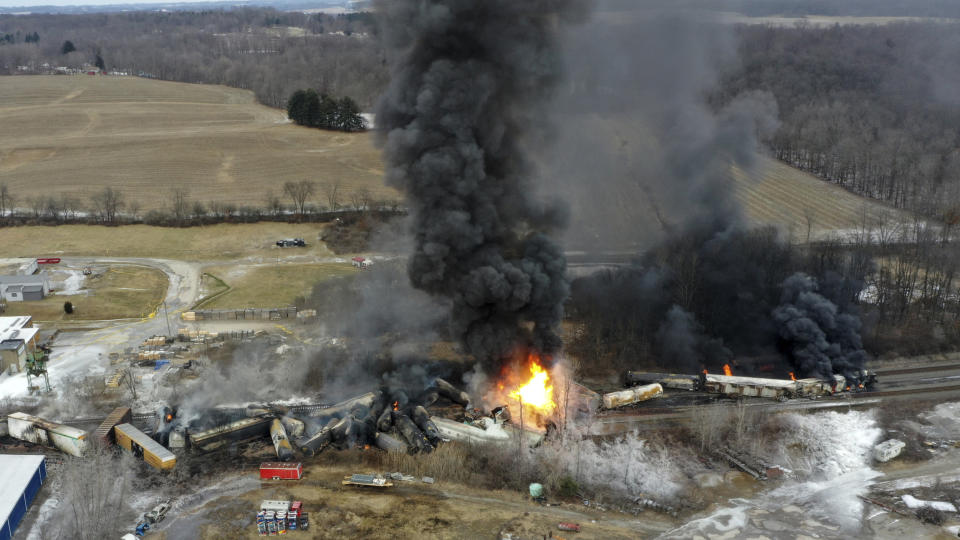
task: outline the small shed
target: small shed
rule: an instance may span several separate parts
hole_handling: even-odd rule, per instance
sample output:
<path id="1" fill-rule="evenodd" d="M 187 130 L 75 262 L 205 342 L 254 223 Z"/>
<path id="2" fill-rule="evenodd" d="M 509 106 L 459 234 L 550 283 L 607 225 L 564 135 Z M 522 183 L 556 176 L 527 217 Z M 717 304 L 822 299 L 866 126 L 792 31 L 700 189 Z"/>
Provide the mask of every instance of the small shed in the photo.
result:
<path id="1" fill-rule="evenodd" d="M 368 268 L 372 263 L 372 261 L 368 260 L 363 257 L 353 257 L 351 260 L 353 266 L 362 269 Z"/>
<path id="2" fill-rule="evenodd" d="M 0 455 L 0 487 L 0 517 L 3 521 L 0 530 L 0 540 L 10 540 L 40 489 L 46 478 L 45 456 L 40 455 Z"/>

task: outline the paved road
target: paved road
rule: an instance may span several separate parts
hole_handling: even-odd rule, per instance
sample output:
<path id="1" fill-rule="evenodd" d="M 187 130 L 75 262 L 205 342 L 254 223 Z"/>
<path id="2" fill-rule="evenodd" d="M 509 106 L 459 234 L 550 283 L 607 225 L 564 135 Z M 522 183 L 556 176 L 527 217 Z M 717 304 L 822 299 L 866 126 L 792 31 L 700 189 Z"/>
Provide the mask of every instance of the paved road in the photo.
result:
<path id="1" fill-rule="evenodd" d="M 106 321 L 80 321 L 62 326 L 67 330 L 72 325 L 86 330 L 82 332 L 62 332 L 55 341 L 48 367 L 52 385 L 56 388 L 58 380 L 68 377 L 77 377 L 106 372 L 109 368 L 109 353 L 133 346 L 150 336 L 169 333 L 166 315 L 162 308 L 142 319 L 126 319 Z M 78 268 L 95 264 L 123 264 L 148 266 L 164 272 L 168 279 L 168 289 L 164 300 L 169 318 L 169 328 L 175 331 L 179 313 L 187 309 L 200 297 L 201 264 L 174 260 L 142 258 L 63 257 L 60 265 Z M 23 374 L 8 377 L 0 383 L 0 397 L 23 395 L 26 390 L 26 380 Z M 0 265 L 22 263 L 25 259 L 0 259 Z"/>

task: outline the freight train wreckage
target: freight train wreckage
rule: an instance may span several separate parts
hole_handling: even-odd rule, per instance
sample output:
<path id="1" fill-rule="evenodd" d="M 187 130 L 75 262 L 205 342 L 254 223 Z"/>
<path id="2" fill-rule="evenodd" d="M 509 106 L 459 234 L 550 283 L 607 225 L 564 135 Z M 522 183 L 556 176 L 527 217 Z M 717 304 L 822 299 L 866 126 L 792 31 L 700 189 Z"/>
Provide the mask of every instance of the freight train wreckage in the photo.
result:
<path id="1" fill-rule="evenodd" d="M 265 405 L 185 411 L 165 406 L 154 414 L 136 416 L 156 419 L 156 424 L 133 426 L 130 408 L 116 408 L 93 434 L 96 439 L 108 444 L 115 442 L 158 470 L 170 470 L 176 462 L 175 452 L 191 451 L 208 453 L 259 440 L 271 440 L 279 461 L 290 462 L 298 453 L 310 457 L 332 447 L 339 449 L 375 447 L 389 452 L 428 453 L 447 441 L 499 444 L 522 440 L 531 447 L 538 445 L 554 427 L 549 414 L 511 414 L 511 406 L 500 406 L 488 411 L 472 406 L 470 395 L 439 377 L 427 389 L 416 393 L 412 399 L 405 390 L 381 388 L 332 405 Z M 573 382 L 565 399 L 566 417 L 581 418 L 664 396 L 664 389 L 706 392 L 731 397 L 755 397 L 781 400 L 830 396 L 871 388 L 876 382 L 876 375 L 863 371 L 855 388 L 840 374 L 828 379 L 775 379 L 701 373 L 697 375 L 627 371 L 625 378 L 627 389 L 600 395 Z M 0 434 L 55 448 L 75 456 L 84 454 L 87 432 L 21 413 L 12 413 L 0 425 Z M 521 399 L 519 411 L 526 410 Z"/>
<path id="2" fill-rule="evenodd" d="M 710 374 L 705 372 L 695 375 L 690 375 L 628 371 L 625 376 L 625 386 L 658 384 L 663 388 L 679 390 L 700 391 L 732 397 L 756 397 L 783 400 L 803 398 L 816 398 L 872 389 L 877 383 L 876 374 L 863 369 L 858 377 L 849 381 L 842 375 L 834 375 L 826 380 L 814 378 L 797 379 L 791 375 L 791 379 L 779 379 Z"/>
<path id="3" fill-rule="evenodd" d="M 531 446 L 540 444 L 551 425 L 548 419 L 527 417 L 525 422 L 513 422 L 508 407 L 500 407 L 488 412 L 472 407 L 469 395 L 439 377 L 431 386 L 411 399 L 405 391 L 382 388 L 329 406 L 320 405 L 224 407 L 189 411 L 163 406 L 154 414 L 132 416 L 129 408 L 121 407 L 113 411 L 92 434 L 104 444 L 117 444 L 156 469 L 169 470 L 176 464 L 175 452 L 191 451 L 209 453 L 258 440 L 271 440 L 279 461 L 292 461 L 297 452 L 310 457 L 331 447 L 340 449 L 374 447 L 393 452 L 428 453 L 444 442 L 452 440 L 493 443 L 505 443 L 521 436 Z M 82 456 L 86 448 L 87 431 L 20 413 L 14 413 L 2 419 L 2 427 L 12 437 L 40 445 L 53 447 L 74 456 Z M 142 417 L 155 418 L 155 423 L 144 421 Z"/>

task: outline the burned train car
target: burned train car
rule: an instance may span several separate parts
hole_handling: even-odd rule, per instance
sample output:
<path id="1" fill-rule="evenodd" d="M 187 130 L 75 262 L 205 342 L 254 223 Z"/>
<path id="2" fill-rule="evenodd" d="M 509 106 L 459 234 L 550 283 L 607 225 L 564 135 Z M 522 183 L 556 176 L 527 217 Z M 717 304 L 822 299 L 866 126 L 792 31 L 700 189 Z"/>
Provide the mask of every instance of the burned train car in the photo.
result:
<path id="1" fill-rule="evenodd" d="M 52 447 L 73 456 L 82 457 L 87 448 L 87 432 L 73 427 L 59 424 L 37 417 L 20 412 L 8 414 L 7 421 L 9 435 L 14 438 L 41 445 Z"/>
<path id="2" fill-rule="evenodd" d="M 125 423 L 117 425 L 113 428 L 117 445 L 130 452 L 136 457 L 141 459 L 149 465 L 160 470 L 170 470 L 176 465 L 176 456 L 166 448 L 131 424 Z"/>

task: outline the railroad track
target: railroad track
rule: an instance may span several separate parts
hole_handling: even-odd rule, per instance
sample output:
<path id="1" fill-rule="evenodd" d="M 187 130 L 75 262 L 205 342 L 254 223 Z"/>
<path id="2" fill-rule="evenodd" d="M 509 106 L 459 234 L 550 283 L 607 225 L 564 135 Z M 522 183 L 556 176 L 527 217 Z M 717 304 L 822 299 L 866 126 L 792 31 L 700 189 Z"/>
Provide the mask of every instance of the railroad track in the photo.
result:
<path id="1" fill-rule="evenodd" d="M 956 392 L 960 391 L 960 385 L 950 385 L 946 386 L 938 386 L 920 387 L 896 390 L 885 390 L 860 392 L 849 395 L 853 399 L 872 398 L 894 396 L 910 395 L 931 393 L 952 392 Z"/>
<path id="2" fill-rule="evenodd" d="M 945 371 L 960 371 L 960 364 L 952 364 L 948 365 L 923 366 L 908 368 L 886 369 L 879 369 L 875 371 L 878 377 L 916 373 L 938 372 Z"/>

